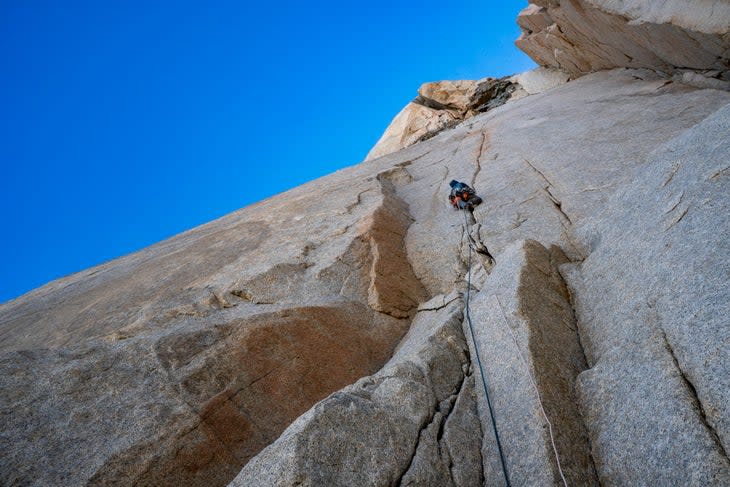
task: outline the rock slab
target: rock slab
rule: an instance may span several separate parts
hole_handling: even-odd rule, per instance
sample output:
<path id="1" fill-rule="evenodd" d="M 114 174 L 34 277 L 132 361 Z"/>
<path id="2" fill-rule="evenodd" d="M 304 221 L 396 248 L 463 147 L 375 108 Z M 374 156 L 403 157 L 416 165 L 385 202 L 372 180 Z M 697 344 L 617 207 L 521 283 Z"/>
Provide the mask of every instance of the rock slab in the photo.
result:
<path id="1" fill-rule="evenodd" d="M 557 246 L 547 249 L 535 241 L 519 241 L 500 254 L 495 267 L 471 301 L 471 322 L 465 322 L 466 333 L 473 334 L 472 355 L 479 355 L 484 377 L 477 390 L 481 423 L 490 426 L 494 417 L 496 431 L 490 427 L 491 437 L 485 437 L 483 452 L 487 485 L 504 485 L 504 470 L 513 485 L 587 485 L 599 485 L 591 455 L 587 432 L 578 408 L 575 387 L 577 376 L 587 368 L 567 288 L 557 268 L 568 260 Z M 498 450 L 497 436 L 502 450 L 501 458 Z"/>
<path id="2" fill-rule="evenodd" d="M 699 72 L 709 78 L 730 81 L 728 62 L 730 55 L 730 4 L 723 0 L 711 0 L 689 3 L 679 0 L 532 0 L 516 19 L 523 32 L 515 44 L 541 65 L 562 70 L 574 76 L 618 67 L 649 68 L 671 74 L 688 70 Z"/>
<path id="3" fill-rule="evenodd" d="M 590 457 L 598 479 L 607 485 L 640 484 L 642 479 L 686 485 L 724 485 L 727 477 L 727 308 L 727 171 L 730 92 L 695 87 L 646 69 L 621 69 L 589 75 L 497 107 L 403 149 L 338 172 L 121 259 L 54 282 L 0 307 L 0 479 L 8 485 L 226 485 L 245 468 L 292 464 L 309 479 L 348 480 L 347 470 L 379 460 L 367 482 L 470 485 L 502 479 L 475 368 L 455 302 L 463 291 L 469 248 L 473 248 L 474 315 L 490 386 L 500 388 L 494 399 L 498 433 L 504 438 L 508 471 L 526 483 L 551 484 L 559 477 L 530 377 L 534 378 L 553 431 L 564 475 L 591 484 Z M 468 182 L 485 200 L 472 214 L 452 210 L 446 200 L 451 178 Z M 327 438 L 337 447 L 332 457 L 318 454 Z M 347 457 L 359 448 L 376 456 Z M 488 247 L 496 263 L 478 253 Z"/>
<path id="4" fill-rule="evenodd" d="M 461 486 L 481 484 L 480 433 L 467 348 L 461 329 L 463 301 L 457 294 L 445 299 L 441 296 L 422 306 L 409 332 L 390 361 L 375 375 L 366 377 L 323 400 L 292 424 L 277 441 L 268 447 L 245 467 L 229 486 L 335 486 L 428 485 Z"/>

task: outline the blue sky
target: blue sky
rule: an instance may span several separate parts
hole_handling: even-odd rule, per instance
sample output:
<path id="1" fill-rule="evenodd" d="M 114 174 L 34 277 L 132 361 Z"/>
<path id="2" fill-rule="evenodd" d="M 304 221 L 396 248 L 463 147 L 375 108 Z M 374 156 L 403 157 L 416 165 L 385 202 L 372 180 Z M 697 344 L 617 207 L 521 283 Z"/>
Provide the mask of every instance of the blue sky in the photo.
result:
<path id="1" fill-rule="evenodd" d="M 531 69 L 535 64 L 512 45 L 519 32 L 514 18 L 527 1 L 407 2 L 311 2 L 63 1 L 5 0 L 0 5 L 0 229 L 0 303 L 52 280 L 131 252 L 259 200 L 363 159 L 394 115 L 414 96 L 421 82 L 500 76 Z"/>

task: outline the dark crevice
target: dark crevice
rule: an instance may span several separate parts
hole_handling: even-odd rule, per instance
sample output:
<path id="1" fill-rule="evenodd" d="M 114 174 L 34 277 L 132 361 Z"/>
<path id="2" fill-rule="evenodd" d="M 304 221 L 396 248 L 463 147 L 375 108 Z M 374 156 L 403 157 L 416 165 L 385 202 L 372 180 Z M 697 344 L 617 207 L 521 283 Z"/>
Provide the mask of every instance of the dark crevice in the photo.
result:
<path id="1" fill-rule="evenodd" d="M 362 196 L 363 194 L 373 190 L 373 188 L 368 188 L 358 193 L 355 202 L 346 206 L 345 211 L 346 213 L 350 214 L 355 207 L 361 204 L 362 200 Z"/>
<path id="2" fill-rule="evenodd" d="M 707 179 L 712 180 L 713 180 L 717 179 L 730 170 L 730 166 L 728 166 L 718 170 L 712 175 Z"/>
<path id="3" fill-rule="evenodd" d="M 497 79 L 491 78 L 479 84 L 469 104 L 469 108 L 478 113 L 483 113 L 500 106 L 506 103 L 517 89 L 519 85 L 509 80 L 510 76 Z"/>
<path id="4" fill-rule="evenodd" d="M 395 486 L 400 487 L 402 484 L 403 478 L 410 470 L 412 466 L 418 451 L 418 448 L 420 444 L 421 436 L 424 432 L 432 423 L 435 417 L 437 410 L 435 410 L 434 414 L 424 426 L 420 430 L 417 436 L 414 444 L 412 448 L 409 461 L 406 467 L 397 478 L 394 484 Z"/>
<path id="5" fill-rule="evenodd" d="M 671 208 L 664 212 L 667 214 L 673 211 L 679 206 L 683 199 L 684 193 L 684 191 L 682 191 L 678 200 Z"/>
<path id="6" fill-rule="evenodd" d="M 442 132 L 453 128 L 463 122 L 463 119 L 459 118 L 454 119 L 449 121 L 439 128 L 430 131 L 424 134 L 416 140 L 413 144 L 414 144 L 428 140 L 434 137 Z"/>
<path id="7" fill-rule="evenodd" d="M 686 207 L 677 218 L 674 219 L 665 229 L 665 231 L 667 231 L 677 224 L 687 215 L 689 208 L 690 207 Z"/>
<path id="8" fill-rule="evenodd" d="M 673 363 L 692 399 L 694 406 L 698 413 L 699 418 L 715 445 L 719 453 L 726 459 L 730 460 L 717 432 L 708 420 L 703 404 L 700 400 L 695 387 L 680 365 L 672 347 L 669 342 L 666 333 L 658 324 L 657 327 L 662 336 L 665 348 L 671 356 Z"/>
<path id="9" fill-rule="evenodd" d="M 456 295 L 451 299 L 447 301 L 446 300 L 443 304 L 433 307 L 426 308 L 424 307 L 420 307 L 416 310 L 418 311 L 434 311 L 439 310 L 444 308 L 450 304 L 454 301 L 458 299 L 462 299 L 460 295 Z"/>
<path id="10" fill-rule="evenodd" d="M 432 99 L 425 97 L 421 95 L 417 95 L 411 102 L 412 103 L 427 107 L 433 109 L 438 110 L 457 111 L 461 111 L 458 107 L 442 103 Z"/>
<path id="11" fill-rule="evenodd" d="M 541 178 L 544 183 L 540 188 L 545 194 L 553 206 L 560 216 L 559 221 L 563 229 L 563 233 L 566 243 L 569 244 L 572 249 L 575 256 L 583 256 L 584 252 L 580 251 L 580 246 L 576 244 L 570 233 L 570 230 L 566 223 L 572 227 L 573 222 L 569 215 L 562 208 L 562 201 L 556 197 L 552 190 L 555 186 L 542 171 L 541 171 L 528 160 L 523 158 L 523 161 Z M 525 200 L 528 201 L 534 198 L 534 196 Z"/>
<path id="12" fill-rule="evenodd" d="M 553 186 L 553 184 L 545 175 L 545 174 L 536 167 L 528 160 L 523 158 L 523 161 L 543 179 L 547 186 Z"/>
<path id="13" fill-rule="evenodd" d="M 588 368 L 582 371 L 581 374 L 589 370 L 591 366 L 585 351 L 585 347 L 583 341 L 580 331 L 581 328 L 579 324 L 578 315 L 575 306 L 575 299 L 572 291 L 560 269 L 559 265 L 554 265 L 563 283 L 567 296 L 566 302 L 568 303 L 575 327 L 575 332 L 577 344 L 583 359 Z M 590 461 L 594 479 L 600 487 L 602 485 L 594 457 L 594 446 L 592 442 L 591 435 L 587 434 L 588 449 L 587 454 Z M 578 401 L 577 408 L 578 418 L 586 433 L 590 431 L 584 417 L 580 402 Z M 551 265 L 553 265 L 553 257 L 551 253 Z"/>
<path id="14" fill-rule="evenodd" d="M 448 472 L 452 485 L 457 486 L 453 471 L 454 463 L 450 448 L 441 449 L 441 440 L 444 430 L 447 429 L 451 413 L 456 406 L 463 394 L 473 392 L 474 380 L 470 384 L 468 380 L 473 378 L 470 355 L 468 345 L 465 352 L 469 365 L 462 380 L 460 388 L 451 406 L 451 411 L 449 411 L 449 415 L 444 418 L 438 437 L 438 447 L 442 459 L 447 455 L 448 465 L 447 464 Z M 478 429 L 475 433 L 478 439 L 479 467 L 479 476 L 478 485 L 483 485 L 484 479 L 484 473 L 483 469 L 484 461 L 482 453 L 482 447 L 483 435 L 481 421 L 477 419 L 476 423 Z M 472 404 L 474 408 L 473 412 L 476 418 L 480 417 L 476 408 L 476 399 Z"/>
<path id="15" fill-rule="evenodd" d="M 440 441 L 442 437 L 445 424 L 454 408 L 457 399 L 463 390 L 463 386 L 465 382 L 466 376 L 462 375 L 454 393 L 436 405 L 430 418 L 423 424 L 418 433 L 412 449 L 409 461 L 407 466 L 398 477 L 394 485 L 401 486 L 403 479 L 409 472 L 418 453 L 423 435 L 434 425 L 435 421 L 439 421 L 436 444 L 440 453 Z"/>
<path id="16" fill-rule="evenodd" d="M 565 219 L 568 223 L 572 225 L 572 220 L 562 208 L 562 202 L 553 194 L 552 190 L 555 186 L 546 176 L 545 174 L 536 167 L 528 160 L 523 158 L 523 160 L 534 172 L 538 174 L 545 184 L 542 188 L 545 192 L 555 208 Z"/>
<path id="17" fill-rule="evenodd" d="M 482 426 L 482 422 L 478 410 L 476 394 L 476 377 L 472 383 L 473 391 L 475 395 L 473 404 L 475 409 L 474 413 L 478 419 L 476 422 L 478 426 L 478 430 L 477 432 L 479 441 L 479 445 L 478 449 L 480 470 L 479 475 L 479 485 L 484 485 L 485 475 L 484 469 L 485 461 L 483 449 L 484 447 L 484 430 Z M 462 382 L 462 386 L 466 383 L 466 379 L 470 377 L 474 377 L 474 363 L 472 359 L 471 350 L 467 343 L 467 345 L 464 351 L 469 368 Z"/>
<path id="18" fill-rule="evenodd" d="M 450 402 L 450 407 L 448 412 L 442 419 L 437 436 L 437 444 L 439 455 L 442 460 L 443 460 L 445 456 L 448 461 L 447 468 L 450 480 L 452 485 L 457 486 L 453 475 L 453 459 L 449 448 L 442 448 L 442 441 L 443 435 L 448 425 L 450 415 L 456 406 L 458 399 L 464 392 L 467 383 L 466 380 L 469 376 L 464 374 L 458 392 Z"/>
<path id="19" fill-rule="evenodd" d="M 437 403 L 429 419 L 423 423 L 415 439 L 407 466 L 396 479 L 393 485 L 400 487 L 402 485 L 403 479 L 411 469 L 418 453 L 423 435 L 433 426 L 436 420 L 439 421 L 436 439 L 436 446 L 442 458 L 441 440 L 443 436 L 446 424 L 455 407 L 457 401 L 460 395 L 465 391 L 466 378 L 470 376 L 462 371 L 459 381 L 455 386 L 451 395 Z M 464 345 L 462 349 L 465 360 L 461 366 L 471 364 L 468 346 Z M 463 321 L 463 316 L 459 316 L 457 322 Z M 463 335 L 459 326 L 457 330 Z M 449 472 L 451 476 L 451 466 L 449 466 Z M 424 376 L 429 376 L 424 371 Z"/>
<path id="20" fill-rule="evenodd" d="M 482 168 L 481 165 L 481 160 L 485 146 L 487 138 L 487 133 L 485 130 L 482 134 L 482 138 L 478 152 L 477 156 L 475 159 L 476 170 L 473 176 L 471 186 L 474 187 L 476 186 L 476 182 L 480 173 Z"/>
<path id="21" fill-rule="evenodd" d="M 489 267 L 494 265 L 496 261 L 485 243 L 481 240 L 481 236 L 477 230 L 476 237 L 472 236 L 470 229 L 478 223 L 473 213 L 475 208 L 471 207 L 468 207 L 467 216 L 468 228 L 464 229 L 468 239 L 468 243 L 477 254 L 487 257 L 488 261 L 485 266 L 485 270 L 489 273 Z"/>
<path id="22" fill-rule="evenodd" d="M 568 223 L 572 225 L 572 221 L 568 215 L 564 211 L 562 208 L 562 202 L 556 198 L 552 192 L 550 187 L 544 188 L 552 203 L 559 213 L 566 219 Z"/>

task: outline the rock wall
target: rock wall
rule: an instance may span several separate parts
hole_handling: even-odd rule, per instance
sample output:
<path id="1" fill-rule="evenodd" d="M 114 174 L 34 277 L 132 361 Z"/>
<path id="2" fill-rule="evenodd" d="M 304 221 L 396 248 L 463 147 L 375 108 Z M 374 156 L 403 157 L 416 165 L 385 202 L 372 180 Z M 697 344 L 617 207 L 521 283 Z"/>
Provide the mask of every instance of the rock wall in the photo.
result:
<path id="1" fill-rule="evenodd" d="M 352 192 L 329 193 L 330 183 L 316 182 L 108 264 L 59 280 L 0 307 L 4 352 L 0 360 L 0 408 L 2 415 L 0 478 L 2 485 L 225 485 L 249 459 L 277 437 L 299 415 L 328 394 L 378 369 L 388 358 L 426 294 L 407 261 L 404 238 L 411 221 L 407 206 L 395 193 L 392 171 L 363 178 L 339 179 Z"/>
<path id="2" fill-rule="evenodd" d="M 234 486 L 263 485 L 287 486 L 292 485 L 478 485 L 481 481 L 480 437 L 471 433 L 479 428 L 467 345 L 461 329 L 463 302 L 457 294 L 446 297 L 441 295 L 422 305 L 409 332 L 390 361 L 375 375 L 364 378 L 322 401 L 291 425 L 278 440 L 247 465 L 230 485 Z"/>
<path id="3" fill-rule="evenodd" d="M 366 160 L 370 160 L 396 151 L 432 137 L 442 131 L 453 127 L 467 119 L 516 99 L 542 92 L 568 81 L 568 75 L 560 71 L 544 68 L 537 69 L 514 76 L 499 78 L 486 78 L 479 80 L 442 81 L 426 83 L 419 88 L 417 97 L 403 108 L 395 117 L 376 144 L 367 155 Z"/>
<path id="4" fill-rule="evenodd" d="M 685 1 L 595 0 L 531 0 L 529 5 L 518 15 L 517 20 L 522 32 L 515 44 L 541 66 L 537 69 L 512 76 L 496 79 L 426 82 L 418 91 L 418 96 L 398 113 L 366 158 L 368 160 L 391 153 L 433 136 L 473 116 L 522 97 L 543 92 L 588 73 L 620 67 L 650 69 L 669 79 L 702 88 L 730 90 L 730 4 L 724 0 L 708 0 L 688 5 Z"/>
<path id="5" fill-rule="evenodd" d="M 422 90 L 418 106 L 463 117 L 449 130 L 438 130 L 401 149 L 342 170 L 125 257 L 54 282 L 0 306 L 0 479 L 2 485 L 329 485 L 506 485 L 505 472 L 512 485 L 728 485 L 730 481 L 730 336 L 728 330 L 730 227 L 730 94 L 648 69 L 618 69 L 585 75 L 566 84 L 544 84 L 544 73 L 522 75 L 509 101 L 479 114 L 463 107 L 490 104 L 498 81 L 431 84 Z M 686 30 L 704 18 L 672 15 L 673 1 L 648 11 L 637 2 L 605 2 L 649 24 L 671 21 Z M 454 211 L 446 202 L 451 178 L 470 183 L 485 201 L 472 212 Z M 549 14 L 577 3 L 562 1 L 539 4 Z"/>
<path id="6" fill-rule="evenodd" d="M 491 406 L 495 417 L 506 469 L 512 485 L 562 485 L 562 478 L 569 485 L 598 485 L 587 434 L 578 408 L 575 386 L 578 375 L 588 369 L 580 342 L 569 294 L 558 267 L 569 260 L 557 246 L 547 249 L 535 241 L 518 241 L 501 253 L 496 266 L 474 297 L 471 304 L 475 343 L 485 367 L 485 383 L 491 396 Z M 486 442 L 482 457 L 491 459 L 491 465 L 485 464 L 488 478 L 499 477 L 500 460 L 495 441 Z M 479 387 L 481 424 L 490 424 L 491 418 L 484 388 Z"/>
<path id="7" fill-rule="evenodd" d="M 620 485 L 646 483 L 656 485 L 730 485 L 728 454 L 730 447 L 730 335 L 727 326 L 730 266 L 727 260 L 729 166 L 727 156 L 730 152 L 730 106 L 726 106 L 712 116 L 655 150 L 630 184 L 615 193 L 608 202 L 606 214 L 583 225 L 577 234 L 591 245 L 592 253 L 569 274 L 591 369 L 581 376 L 578 389 L 605 483 Z M 621 303 L 607 297 L 618 282 L 625 295 Z M 648 457 L 655 468 L 645 469 Z M 638 397 L 637 391 L 652 391 Z"/>
<path id="8" fill-rule="evenodd" d="M 650 68 L 670 74 L 687 70 L 698 71 L 712 80 L 713 87 L 728 89 L 730 78 L 730 4 L 723 0 L 709 0 L 698 2 L 688 2 L 677 0 L 532 0 L 517 18 L 523 33 L 515 44 L 541 65 L 563 70 L 574 76 L 617 67 Z"/>
<path id="9" fill-rule="evenodd" d="M 395 165 L 410 174 L 397 189 L 404 201 L 415 201 L 406 244 L 416 274 L 430 292 L 462 291 L 469 244 L 474 244 L 471 306 L 476 338 L 507 472 L 513 485 L 565 485 L 625 485 L 630 484 L 725 485 L 730 469 L 720 433 L 725 372 L 730 362 L 725 355 L 724 309 L 708 307 L 707 301 L 727 303 L 730 296 L 723 264 L 709 256 L 726 253 L 727 213 L 717 206 L 729 189 L 723 177 L 728 151 L 722 136 L 730 117 L 730 94 L 714 90 L 700 90 L 642 71 L 620 70 L 587 76 L 555 90 L 508 104 L 401 152 L 368 163 Z M 232 485 L 258 485 L 254 479 L 265 478 L 264 485 L 346 485 L 371 466 L 364 459 L 380 458 L 382 447 L 391 454 L 379 477 L 361 484 L 463 485 L 445 474 L 449 450 L 422 420 L 400 415 L 396 421 L 412 433 L 422 428 L 411 478 L 402 474 L 407 453 L 395 454 L 392 446 L 404 442 L 397 429 L 383 428 L 375 435 L 359 420 L 340 430 L 327 404 L 341 400 L 337 392 L 294 423 L 284 435 L 245 468 Z M 691 256 L 667 250 L 663 230 L 684 212 L 676 200 L 649 185 L 643 171 L 662 169 L 661 183 L 685 166 L 698 175 L 675 182 L 715 219 L 706 232 L 723 229 L 713 241 L 713 249 Z M 469 332 L 465 327 L 480 427 L 462 428 L 461 444 L 481 445 L 481 469 L 468 478 L 482 477 L 485 486 L 504 483 L 502 465 Z M 684 336 L 694 335 L 693 314 L 702 310 L 706 340 L 686 348 L 687 355 L 710 366 L 697 374 L 712 393 L 704 397 L 691 379 L 682 380 L 686 368 L 656 326 L 669 318 Z M 472 217 L 450 210 L 443 200 L 450 179 L 459 177 L 478 188 L 489 202 L 476 208 Z M 635 315 L 638 331 L 626 322 L 648 291 L 667 302 L 687 286 L 699 286 L 674 308 L 686 310 L 679 320 L 670 312 Z M 678 265 L 693 273 L 707 259 L 715 272 L 677 281 L 669 276 Z M 401 394 L 376 395 L 380 409 L 404 404 Z M 342 391 L 347 395 L 382 376 L 394 376 L 388 366 L 378 374 Z M 592 339 L 612 350 L 604 358 L 594 356 Z M 659 249 L 674 261 L 670 270 L 662 271 L 662 258 L 651 253 Z M 347 402 L 354 418 L 372 406 Z M 494 265 L 475 251 L 484 244 L 496 258 Z M 650 281 L 672 282 L 673 294 L 660 287 L 646 287 Z M 697 249 L 704 236 L 697 229 L 687 248 Z M 347 434 L 347 442 L 339 436 L 335 455 L 328 435 Z M 382 416 L 373 416 L 379 425 L 392 424 Z M 626 138 L 627 126 L 642 136 Z M 665 201 L 656 207 L 641 199 Z M 599 310 L 593 311 L 582 302 L 584 298 Z M 641 187 L 641 197 L 627 197 Z M 632 238 L 621 237 L 629 226 Z"/>

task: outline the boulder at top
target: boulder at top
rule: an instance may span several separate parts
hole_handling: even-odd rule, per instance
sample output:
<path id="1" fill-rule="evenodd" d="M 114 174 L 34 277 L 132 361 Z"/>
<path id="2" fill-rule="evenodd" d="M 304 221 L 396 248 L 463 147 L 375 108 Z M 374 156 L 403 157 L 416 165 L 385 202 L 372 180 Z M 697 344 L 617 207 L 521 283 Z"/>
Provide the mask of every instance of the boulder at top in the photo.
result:
<path id="1" fill-rule="evenodd" d="M 366 160 L 370 160 L 396 151 L 432 137 L 440 132 L 476 115 L 505 104 L 509 101 L 545 91 L 568 81 L 569 77 L 565 72 L 547 68 L 537 69 L 509 77 L 473 80 L 442 81 L 425 83 L 418 89 L 418 96 L 403 108 L 392 121 L 376 144 L 367 155 Z"/>
<path id="2" fill-rule="evenodd" d="M 729 87 L 730 83 L 719 84 L 730 79 L 730 35 L 730 3 L 725 0 L 708 0 L 701 2 L 689 2 L 676 0 L 531 0 L 530 4 L 518 15 L 518 22 L 523 32 L 515 44 L 541 65 L 556 68 L 576 76 L 591 72 L 619 67 L 649 68 L 669 74 L 682 73 L 686 70 L 700 72 L 703 77 L 719 80 L 715 87 Z"/>

